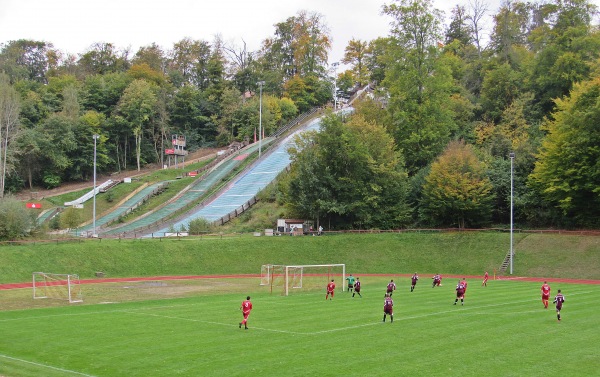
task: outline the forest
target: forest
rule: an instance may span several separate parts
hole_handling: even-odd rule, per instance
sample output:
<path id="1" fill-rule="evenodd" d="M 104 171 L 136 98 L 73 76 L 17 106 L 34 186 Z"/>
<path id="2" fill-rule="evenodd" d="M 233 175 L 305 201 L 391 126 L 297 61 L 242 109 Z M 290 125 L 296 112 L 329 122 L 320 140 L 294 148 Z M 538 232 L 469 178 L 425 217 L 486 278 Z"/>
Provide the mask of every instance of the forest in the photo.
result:
<path id="1" fill-rule="evenodd" d="M 266 37 L 258 51 L 230 45 L 217 38 L 211 41 L 184 38 L 166 49 L 153 43 L 134 52 L 108 43 L 94 43 L 83 53 L 69 53 L 56 50 L 50 42 L 27 40 L 5 41 L 0 47 L 0 195 L 7 201 L 12 193 L 37 187 L 54 188 L 66 182 L 89 180 L 93 171 L 94 135 L 97 135 L 97 169 L 102 172 L 138 169 L 149 163 L 164 163 L 164 152 L 174 134 L 186 136 L 188 150 L 220 146 L 253 138 L 259 122 L 259 97 L 262 104 L 262 124 L 266 136 L 302 112 L 336 102 L 368 83 L 372 90 L 366 98 L 356 104 L 353 116 L 342 117 L 331 114 L 324 119 L 321 132 L 302 135 L 291 152 L 293 162 L 291 172 L 281 178 L 271 196 L 289 215 L 329 222 L 337 229 L 425 227 L 479 228 L 508 223 L 512 196 L 516 223 L 525 228 L 597 228 L 600 223 L 600 31 L 597 24 L 598 8 L 587 0 L 557 0 L 533 2 L 506 0 L 493 15 L 484 0 L 472 0 L 467 6 L 455 5 L 447 22 L 430 0 L 397 0 L 383 6 L 381 12 L 393 20 L 388 35 L 367 41 L 358 39 L 348 41 L 342 62 L 348 69 L 341 72 L 328 62 L 332 39 L 324 16 L 304 10 L 274 25 L 273 35 Z M 484 38 L 483 18 L 491 15 L 493 23 Z"/>

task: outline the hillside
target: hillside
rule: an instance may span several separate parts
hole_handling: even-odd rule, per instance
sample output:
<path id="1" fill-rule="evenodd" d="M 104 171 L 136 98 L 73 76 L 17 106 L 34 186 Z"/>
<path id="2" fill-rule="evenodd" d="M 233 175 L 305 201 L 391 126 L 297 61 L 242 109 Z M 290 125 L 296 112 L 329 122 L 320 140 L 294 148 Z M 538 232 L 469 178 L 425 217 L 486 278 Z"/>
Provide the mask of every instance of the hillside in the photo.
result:
<path id="1" fill-rule="evenodd" d="M 78 182 L 67 182 L 62 184 L 58 187 L 53 189 L 47 189 L 40 187 L 36 187 L 29 189 L 24 189 L 15 194 L 16 199 L 24 201 L 34 199 L 41 199 L 49 197 L 57 196 L 82 190 L 93 188 L 93 178 L 89 180 Z M 161 164 L 148 164 L 139 171 L 137 169 L 127 170 L 106 174 L 97 174 L 96 180 L 98 184 L 110 179 L 115 180 L 122 180 L 129 177 L 138 177 L 162 170 Z M 186 159 L 185 166 L 198 162 L 214 155 L 220 148 L 203 148 L 189 154 Z"/>
<path id="2" fill-rule="evenodd" d="M 480 276 L 487 270 L 492 275 L 500 266 L 509 247 L 509 237 L 507 233 L 490 232 L 464 233 L 460 232 L 433 233 L 330 234 L 320 237 L 255 237 L 249 234 L 240 235 L 174 239 L 100 240 L 89 239 L 73 242 L 32 243 L 18 246 L 0 246 L 0 283 L 28 282 L 33 271 L 79 274 L 82 279 L 95 278 L 95 272 L 102 271 L 108 277 L 134 277 L 172 275 L 258 274 L 262 264 L 305 264 L 346 263 L 348 273 L 410 274 L 416 271 L 423 275 L 438 273 Z M 517 233 L 515 237 L 515 250 L 514 275 L 545 278 L 600 279 L 600 237 Z"/>

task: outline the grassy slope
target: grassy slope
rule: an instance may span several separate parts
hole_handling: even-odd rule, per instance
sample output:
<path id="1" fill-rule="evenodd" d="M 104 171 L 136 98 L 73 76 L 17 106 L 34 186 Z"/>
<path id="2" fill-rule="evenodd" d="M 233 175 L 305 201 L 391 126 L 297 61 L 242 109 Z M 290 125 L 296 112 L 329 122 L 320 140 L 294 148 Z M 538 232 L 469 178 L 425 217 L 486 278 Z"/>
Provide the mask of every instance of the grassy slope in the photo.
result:
<path id="1" fill-rule="evenodd" d="M 172 181 L 160 195 L 152 198 L 136 211 L 136 215 L 140 215 L 149 210 L 170 199 L 180 192 L 185 187 L 193 183 L 196 178 L 188 177 L 185 174 L 190 171 L 200 169 L 215 159 L 210 158 L 186 166 L 185 170 L 179 169 L 169 169 L 157 170 L 151 173 L 135 178 L 130 184 L 123 183 L 116 186 L 110 190 L 110 196 L 106 193 L 99 193 L 96 197 L 96 213 L 98 217 L 113 210 L 124 199 L 144 184 L 150 185 L 158 182 L 167 181 Z M 63 206 L 65 202 L 74 200 L 84 195 L 93 189 L 90 187 L 79 191 L 71 192 L 46 198 L 41 201 L 44 209 L 49 209 Z M 91 222 L 93 215 L 93 205 L 92 201 L 84 202 L 84 207 L 80 212 L 80 219 L 82 224 Z"/>
<path id="2" fill-rule="evenodd" d="M 505 233 L 484 232 L 480 233 L 418 233 L 342 234 L 319 237 L 254 237 L 250 235 L 177 239 L 95 240 L 0 247 L 0 283 L 28 282 L 31 278 L 31 272 L 76 273 L 82 278 L 93 278 L 96 271 L 104 271 L 107 277 L 125 277 L 171 275 L 238 274 L 258 274 L 262 264 L 301 264 L 346 263 L 348 272 L 397 274 L 418 272 L 425 275 L 430 273 L 480 275 L 487 269 L 491 275 L 501 264 L 509 248 L 509 236 Z M 525 234 L 515 234 L 515 250 L 514 275 L 521 276 L 592 279 L 600 279 L 600 238 L 582 236 Z"/>

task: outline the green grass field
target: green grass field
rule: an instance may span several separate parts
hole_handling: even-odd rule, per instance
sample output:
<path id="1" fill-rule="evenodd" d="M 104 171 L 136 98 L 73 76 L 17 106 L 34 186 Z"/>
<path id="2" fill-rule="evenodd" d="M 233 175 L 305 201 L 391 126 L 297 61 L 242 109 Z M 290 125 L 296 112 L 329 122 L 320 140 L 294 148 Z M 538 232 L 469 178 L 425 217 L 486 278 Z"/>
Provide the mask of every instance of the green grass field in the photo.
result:
<path id="1" fill-rule="evenodd" d="M 562 322 L 558 324 L 554 309 L 543 310 L 538 289 L 542 283 L 517 280 L 490 280 L 487 287 L 481 287 L 481 281 L 470 278 L 464 306 L 453 306 L 455 279 L 445 278 L 442 287 L 431 288 L 431 276 L 423 275 L 414 293 L 409 292 L 410 278 L 390 275 L 382 276 L 356 274 L 363 283 L 363 298 L 352 298 L 350 293 L 342 292 L 340 280 L 333 300 L 325 301 L 323 290 L 296 290 L 288 297 L 269 293 L 269 287 L 259 286 L 259 278 L 205 279 L 198 281 L 94 284 L 82 286 L 86 304 L 58 304 L 43 299 L 36 309 L 0 311 L 0 376 L 32 376 L 402 376 L 596 376 L 600 365 L 597 349 L 600 339 L 599 325 L 600 285 L 551 283 L 553 296 L 561 288 L 566 297 Z M 394 296 L 395 323 L 382 323 L 383 293 L 391 276 L 399 287 Z M 240 304 L 247 294 L 251 295 L 254 306 L 247 331 L 237 328 L 241 319 Z M 1 293 L 31 298 L 30 288 Z"/>

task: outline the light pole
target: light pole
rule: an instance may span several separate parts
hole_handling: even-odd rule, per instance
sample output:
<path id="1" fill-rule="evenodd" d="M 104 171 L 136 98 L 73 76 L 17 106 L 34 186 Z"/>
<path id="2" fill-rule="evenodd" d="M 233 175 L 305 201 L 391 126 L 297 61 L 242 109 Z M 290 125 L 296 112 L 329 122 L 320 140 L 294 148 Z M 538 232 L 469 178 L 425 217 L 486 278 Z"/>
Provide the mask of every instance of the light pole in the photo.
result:
<path id="1" fill-rule="evenodd" d="M 265 83 L 265 81 L 260 81 L 256 83 L 259 87 L 260 92 L 259 99 L 259 158 L 261 157 L 262 141 L 262 90 L 263 86 Z"/>
<path id="2" fill-rule="evenodd" d="M 513 275 L 513 261 L 514 257 L 513 244 L 513 164 L 515 156 L 515 152 L 510 152 L 509 156 L 511 161 L 511 175 L 510 180 L 511 184 L 510 191 L 510 274 Z"/>
<path id="3" fill-rule="evenodd" d="M 330 65 L 332 66 L 334 75 L 333 76 L 334 90 L 333 94 L 334 104 L 334 111 L 337 110 L 337 67 L 339 66 L 339 62 L 335 62 Z"/>
<path id="4" fill-rule="evenodd" d="M 92 237 L 96 237 L 96 160 L 97 142 L 99 135 L 94 133 L 93 137 L 94 141 L 94 159 L 93 163 L 94 167 L 93 178 L 93 232 Z"/>

